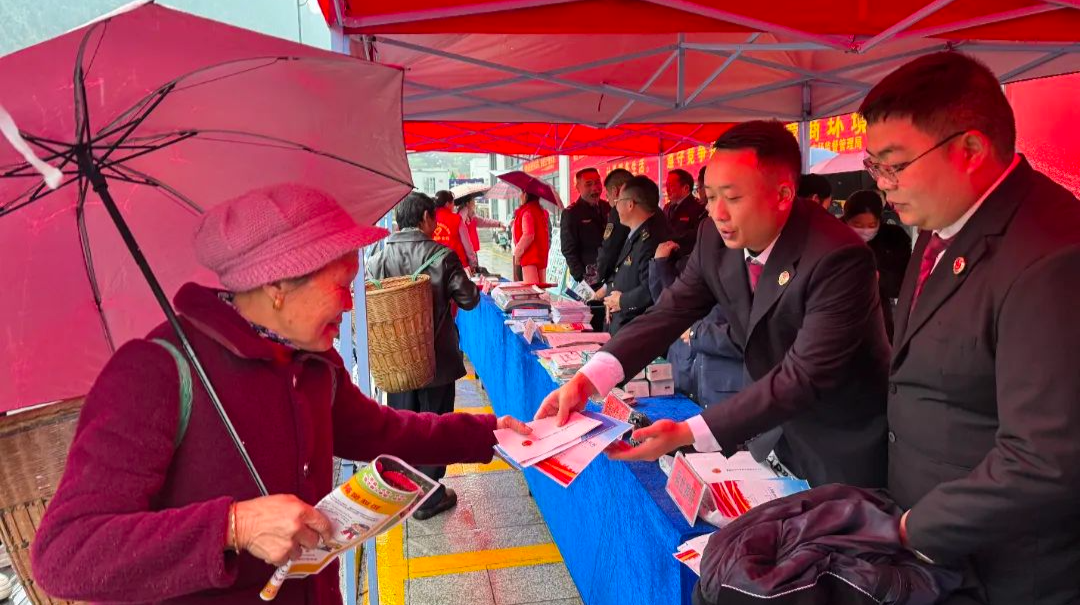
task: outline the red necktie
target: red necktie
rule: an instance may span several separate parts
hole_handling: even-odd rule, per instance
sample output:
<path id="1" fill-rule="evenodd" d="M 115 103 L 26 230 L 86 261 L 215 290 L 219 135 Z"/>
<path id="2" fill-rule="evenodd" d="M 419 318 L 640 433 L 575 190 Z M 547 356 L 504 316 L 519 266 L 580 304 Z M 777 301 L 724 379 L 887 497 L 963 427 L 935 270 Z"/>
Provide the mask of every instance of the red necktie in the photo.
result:
<path id="1" fill-rule="evenodd" d="M 756 258 L 750 257 L 746 258 L 751 291 L 755 292 L 759 280 L 764 268 L 764 265 L 758 262 Z"/>
<path id="2" fill-rule="evenodd" d="M 937 234 L 933 232 L 922 256 L 919 274 L 910 308 L 912 311 L 926 282 L 935 267 L 938 258 L 946 249 L 952 240 L 942 238 Z"/>

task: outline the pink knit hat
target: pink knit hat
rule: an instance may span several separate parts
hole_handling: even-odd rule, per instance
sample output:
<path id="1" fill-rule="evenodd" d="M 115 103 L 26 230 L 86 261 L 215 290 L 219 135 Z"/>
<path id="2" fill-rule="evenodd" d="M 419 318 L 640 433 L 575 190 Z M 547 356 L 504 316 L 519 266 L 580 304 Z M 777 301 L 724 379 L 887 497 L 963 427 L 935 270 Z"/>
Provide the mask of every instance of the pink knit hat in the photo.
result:
<path id="1" fill-rule="evenodd" d="M 195 235 L 195 252 L 200 263 L 216 273 L 224 287 L 234 291 L 246 291 L 275 281 L 303 276 L 313 272 L 348 253 L 377 241 L 389 233 L 382 228 L 358 225 L 328 194 L 314 188 L 298 184 L 279 184 L 251 191 L 218 205 L 204 215 Z"/>

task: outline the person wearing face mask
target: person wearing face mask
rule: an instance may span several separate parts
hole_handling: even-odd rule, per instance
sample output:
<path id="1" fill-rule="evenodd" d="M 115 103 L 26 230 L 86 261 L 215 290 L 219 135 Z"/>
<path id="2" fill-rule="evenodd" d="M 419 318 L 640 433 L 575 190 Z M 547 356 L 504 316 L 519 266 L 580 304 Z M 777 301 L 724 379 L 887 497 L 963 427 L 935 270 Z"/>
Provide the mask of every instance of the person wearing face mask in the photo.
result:
<path id="1" fill-rule="evenodd" d="M 118 348 L 85 399 L 62 479 L 42 521 L 32 547 L 34 579 L 47 594 L 69 601 L 255 605 L 262 603 L 258 593 L 277 566 L 332 535 L 330 521 L 313 507 L 335 487 L 333 456 L 364 462 L 387 453 L 417 465 L 491 461 L 495 427 L 528 428 L 509 417 L 461 414 L 442 416 L 399 411 L 376 403 L 358 389 L 333 345 L 343 313 L 352 310 L 352 285 L 359 270 L 359 250 L 385 236 L 383 229 L 358 225 L 328 194 L 301 184 L 282 184 L 251 191 L 210 208 L 203 216 L 193 242 L 199 263 L 215 273 L 224 289 L 188 283 L 173 298 L 180 321 L 270 495 L 260 493 L 200 381 L 188 382 L 178 360 L 179 339 L 167 322 Z M 284 583 L 275 601 L 282 605 L 342 603 L 337 561 L 321 573 Z M 191 401 L 185 423 L 182 401 Z"/>
<path id="2" fill-rule="evenodd" d="M 536 417 L 558 416 L 559 421 L 584 407 L 590 395 L 604 395 L 616 384 L 640 371 L 718 304 L 724 308 L 729 338 L 742 353 L 751 382 L 729 399 L 684 422 L 662 420 L 633 434 L 641 445 L 610 457 L 620 460 L 653 460 L 677 448 L 692 445 L 699 451 L 733 453 L 756 436 L 783 427 L 769 459 L 816 486 L 836 482 L 865 487 L 883 486 L 886 476 L 886 437 L 885 406 L 889 349 L 879 298 L 873 254 L 854 232 L 813 202 L 795 197 L 802 159 L 797 140 L 777 121 L 751 121 L 734 126 L 719 137 L 705 175 L 711 221 L 703 221 L 687 266 L 651 309 L 623 327 L 571 380 L 544 399 Z"/>
<path id="3" fill-rule="evenodd" d="M 886 328 L 891 341 L 893 335 L 893 309 L 900 292 L 901 285 L 911 254 L 911 238 L 900 226 L 883 222 L 883 203 L 879 193 L 869 190 L 862 190 L 852 194 L 844 204 L 842 221 L 850 226 L 869 246 L 873 250 L 878 270 L 879 289 L 885 314 Z"/>

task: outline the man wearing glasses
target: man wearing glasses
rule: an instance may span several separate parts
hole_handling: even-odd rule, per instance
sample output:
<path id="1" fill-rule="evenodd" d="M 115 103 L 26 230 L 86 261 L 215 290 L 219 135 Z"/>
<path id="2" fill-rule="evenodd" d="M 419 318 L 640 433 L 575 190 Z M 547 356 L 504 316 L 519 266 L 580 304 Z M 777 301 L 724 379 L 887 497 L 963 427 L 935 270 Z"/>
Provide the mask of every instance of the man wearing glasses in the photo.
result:
<path id="1" fill-rule="evenodd" d="M 889 492 L 906 511 L 900 523 L 901 542 L 922 558 L 945 564 L 970 563 L 986 590 L 981 599 L 993 605 L 1080 603 L 1080 307 L 1080 202 L 1014 152 L 1016 134 L 1013 113 L 995 77 L 985 66 L 959 53 L 941 53 L 917 59 L 891 74 L 871 91 L 859 110 L 868 122 L 866 167 L 905 223 L 921 229 L 900 293 L 888 396 Z"/>
<path id="2" fill-rule="evenodd" d="M 733 454 L 750 439 L 780 426 L 783 430 L 770 459 L 813 485 L 840 482 L 863 487 L 883 487 L 886 473 L 886 434 L 885 407 L 889 350 L 879 296 L 873 253 L 854 232 L 811 201 L 795 197 L 802 160 L 797 140 L 778 122 L 755 121 L 738 124 L 719 137 L 705 175 L 710 220 L 700 226 L 696 245 L 679 277 L 648 312 L 625 326 L 566 384 L 546 398 L 536 416 L 565 416 L 584 407 L 588 395 L 604 395 L 621 380 L 637 373 L 717 304 L 723 308 L 731 341 L 742 353 L 751 382 L 735 395 L 683 423 L 663 419 L 633 435 L 642 445 L 611 457 L 623 460 L 653 460 L 676 448 L 693 444 L 697 450 Z"/>
<path id="3" fill-rule="evenodd" d="M 632 178 L 622 187 L 614 201 L 620 223 L 628 228 L 629 232 L 619 254 L 614 260 L 615 273 L 601 291 L 605 293 L 604 302 L 611 317 L 607 330 L 613 335 L 623 326 L 636 317 L 644 313 L 654 303 L 648 284 L 649 265 L 660 242 L 667 241 L 670 237 L 669 226 L 663 212 L 659 208 L 659 187 L 646 176 L 637 176 Z"/>

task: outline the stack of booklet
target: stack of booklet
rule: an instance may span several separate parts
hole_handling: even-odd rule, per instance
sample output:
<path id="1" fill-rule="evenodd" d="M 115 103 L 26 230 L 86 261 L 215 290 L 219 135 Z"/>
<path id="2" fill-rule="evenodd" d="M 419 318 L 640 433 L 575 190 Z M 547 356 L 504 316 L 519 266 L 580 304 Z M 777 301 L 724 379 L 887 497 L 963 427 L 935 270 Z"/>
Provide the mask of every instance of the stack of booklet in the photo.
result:
<path id="1" fill-rule="evenodd" d="M 582 351 L 568 351 L 566 352 L 558 352 L 548 357 L 541 360 L 541 364 L 549 374 L 555 381 L 560 383 L 568 381 L 584 365 L 585 361 L 584 356 Z"/>
<path id="2" fill-rule="evenodd" d="M 676 457 L 684 457 L 693 482 L 703 485 L 698 515 L 714 526 L 723 527 L 755 506 L 810 489 L 809 483 L 803 480 L 779 476 L 765 465 L 754 460 L 749 452 L 741 451 L 728 458 L 721 453 L 691 453 L 684 456 L 680 453 Z"/>
<path id="3" fill-rule="evenodd" d="M 496 452 L 510 464 L 519 469 L 534 468 L 563 487 L 569 486 L 592 461 L 606 448 L 620 438 L 632 428 L 630 424 L 616 420 L 598 413 L 586 411 L 582 413 L 573 413 L 564 426 L 558 428 L 555 416 L 526 423 L 534 430 L 530 435 L 522 435 L 510 429 L 495 430 L 498 443 L 495 447 Z"/>
<path id="4" fill-rule="evenodd" d="M 552 321 L 559 323 L 583 323 L 587 324 L 591 321 L 592 315 L 591 309 L 585 304 L 574 300 L 560 300 L 552 303 L 551 308 L 551 313 Z"/>
<path id="5" fill-rule="evenodd" d="M 543 290 L 534 285 L 504 285 L 494 288 L 491 292 L 491 296 L 496 305 L 503 311 L 510 311 L 517 308 L 539 308 L 548 309 L 550 305 Z"/>

